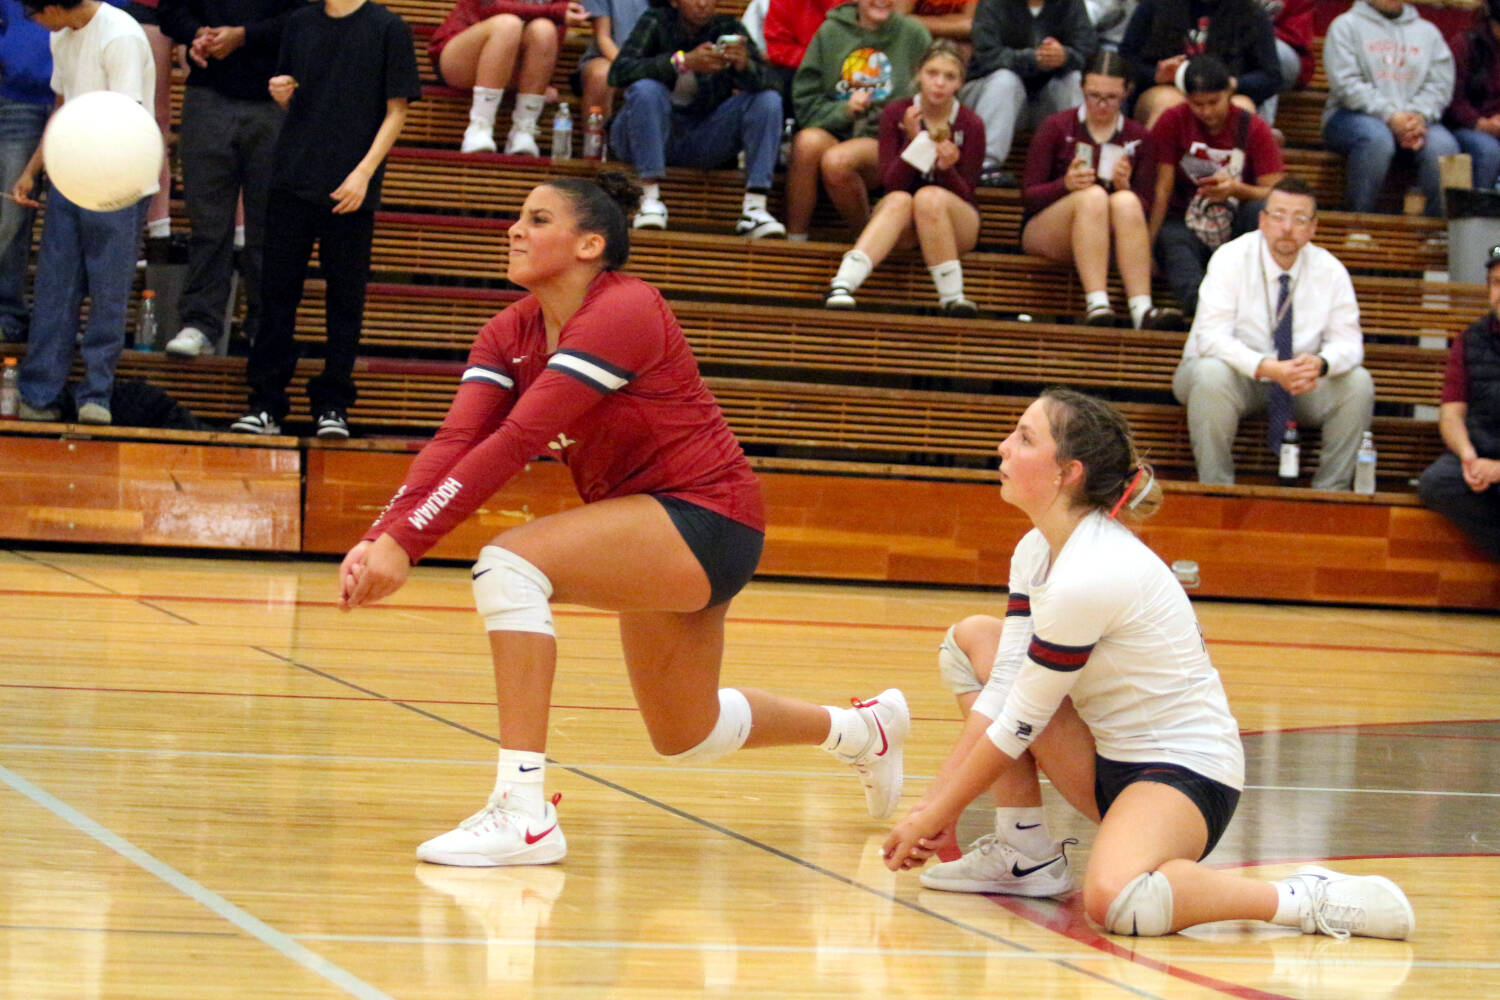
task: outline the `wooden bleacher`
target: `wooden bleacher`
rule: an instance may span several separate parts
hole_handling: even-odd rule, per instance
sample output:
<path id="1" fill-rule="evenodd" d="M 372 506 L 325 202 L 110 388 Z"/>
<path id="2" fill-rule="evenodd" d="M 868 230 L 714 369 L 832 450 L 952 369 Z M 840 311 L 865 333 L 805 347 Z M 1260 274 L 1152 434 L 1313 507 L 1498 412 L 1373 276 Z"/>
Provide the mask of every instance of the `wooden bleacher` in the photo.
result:
<path id="1" fill-rule="evenodd" d="M 1074 271 L 1021 253 L 1019 192 L 983 189 L 981 247 L 965 259 L 966 291 L 987 313 L 968 323 L 932 315 L 930 282 L 916 254 L 896 255 L 859 291 L 861 311 L 835 314 L 821 309 L 821 295 L 850 237 L 826 204 L 814 218 L 814 243 L 753 242 L 728 235 L 739 213 L 743 179 L 736 171 L 671 170 L 662 188 L 673 215 L 671 232 L 635 234 L 631 270 L 665 291 L 726 414 L 766 482 L 773 527 L 762 572 L 1003 586 L 1004 539 L 971 542 L 990 520 L 995 445 L 1040 386 L 1062 381 L 1114 397 L 1130 418 L 1150 462 L 1169 480 L 1192 480 L 1192 459 L 1182 413 L 1169 391 L 1183 334 L 1078 326 L 1081 296 Z M 1221 490 L 1169 481 L 1172 503 L 1145 535 L 1160 552 L 1193 556 L 1205 567 L 1205 594 L 1485 607 L 1500 605 L 1500 572 L 1479 561 L 1454 530 L 1415 504 L 1409 482 L 1443 449 L 1433 422 L 1415 417 L 1413 408 L 1436 401 L 1445 351 L 1437 346 L 1488 307 L 1483 288 L 1426 280 L 1447 264 L 1446 227 L 1439 221 L 1392 214 L 1355 215 L 1328 209 L 1342 198 L 1342 162 L 1320 148 L 1321 90 L 1284 95 L 1277 123 L 1287 135 L 1289 168 L 1312 182 L 1323 204 L 1317 240 L 1353 270 L 1367 337 L 1366 364 L 1376 379 L 1381 493 L 1372 499 L 1263 486 L 1274 474 L 1256 420 L 1241 428 L 1236 457 L 1245 485 Z M 385 500 L 410 452 L 442 419 L 474 329 L 521 294 L 503 281 L 505 231 L 527 191 L 548 175 L 587 173 L 594 165 L 456 152 L 467 114 L 468 94 L 441 86 L 425 56 L 426 39 L 448 6 L 435 0 L 398 0 L 390 5 L 411 22 L 425 88 L 388 163 L 352 422 L 371 435 L 342 446 L 303 441 L 302 551 L 337 552 Z M 120 376 L 149 378 L 207 420 L 228 421 L 243 412 L 243 360 L 205 357 L 188 363 L 127 350 Z M 575 502 L 557 467 L 541 462 L 504 502 L 540 513 Z M 315 277 L 298 314 L 298 335 L 314 358 L 300 362 L 292 396 L 300 400 L 323 334 L 323 287 Z M 477 537 L 505 522 L 481 513 L 438 554 L 463 557 Z M 564 99 L 584 40 L 572 32 L 552 81 Z M 1244 559 L 1278 560 L 1281 545 L 1296 546 L 1283 570 L 1245 573 Z M 944 543 L 924 522 L 950 517 L 965 544 Z M 57 430 L 59 442 L 89 436 L 85 428 Z M 1318 458 L 1315 432 L 1304 447 L 1306 467 Z M 924 527 L 895 523 L 894 510 Z M 496 132 L 507 129 L 508 100 Z M 1023 140 L 1010 164 L 1019 171 Z"/>

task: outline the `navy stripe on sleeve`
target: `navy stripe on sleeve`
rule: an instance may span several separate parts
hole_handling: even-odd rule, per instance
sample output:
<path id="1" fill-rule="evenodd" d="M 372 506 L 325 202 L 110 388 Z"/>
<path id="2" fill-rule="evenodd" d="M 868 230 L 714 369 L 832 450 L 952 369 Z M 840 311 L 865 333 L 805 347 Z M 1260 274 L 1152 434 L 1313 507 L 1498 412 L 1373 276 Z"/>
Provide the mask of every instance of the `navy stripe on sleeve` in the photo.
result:
<path id="1" fill-rule="evenodd" d="M 1016 616 L 1027 617 L 1031 614 L 1029 595 L 1016 593 L 1010 595 L 1007 606 L 1006 617 Z"/>
<path id="2" fill-rule="evenodd" d="M 1047 641 L 1038 636 L 1033 636 L 1028 651 L 1028 656 L 1043 667 L 1062 672 L 1069 672 L 1081 669 L 1086 663 L 1095 645 L 1071 646 L 1053 643 Z"/>

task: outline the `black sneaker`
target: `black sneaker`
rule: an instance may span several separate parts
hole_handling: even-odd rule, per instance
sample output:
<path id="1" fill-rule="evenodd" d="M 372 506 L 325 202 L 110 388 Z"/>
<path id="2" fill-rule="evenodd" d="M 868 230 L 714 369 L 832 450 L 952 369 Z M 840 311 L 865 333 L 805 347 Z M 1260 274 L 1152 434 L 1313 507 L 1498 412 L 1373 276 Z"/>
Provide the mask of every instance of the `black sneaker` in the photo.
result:
<path id="1" fill-rule="evenodd" d="M 338 440 L 350 438 L 349 426 L 345 416 L 341 411 L 334 409 L 327 409 L 319 416 L 316 423 L 316 436 L 321 439 L 330 440 Z"/>
<path id="2" fill-rule="evenodd" d="M 974 318 L 978 316 L 979 310 L 976 303 L 961 297 L 941 305 L 941 311 L 946 316 L 956 318 Z"/>
<path id="3" fill-rule="evenodd" d="M 1149 330 L 1174 331 L 1183 331 L 1188 329 L 1189 325 L 1181 311 L 1173 307 L 1153 306 L 1142 318 L 1142 328 Z"/>
<path id="4" fill-rule="evenodd" d="M 233 432 L 263 435 L 280 435 L 280 428 L 278 422 L 265 410 L 250 413 L 240 418 L 230 426 Z"/>
<path id="5" fill-rule="evenodd" d="M 1016 177 L 1013 173 L 997 167 L 987 167 L 981 170 L 979 178 L 979 186 L 997 188 L 1017 188 L 1019 185 Z"/>

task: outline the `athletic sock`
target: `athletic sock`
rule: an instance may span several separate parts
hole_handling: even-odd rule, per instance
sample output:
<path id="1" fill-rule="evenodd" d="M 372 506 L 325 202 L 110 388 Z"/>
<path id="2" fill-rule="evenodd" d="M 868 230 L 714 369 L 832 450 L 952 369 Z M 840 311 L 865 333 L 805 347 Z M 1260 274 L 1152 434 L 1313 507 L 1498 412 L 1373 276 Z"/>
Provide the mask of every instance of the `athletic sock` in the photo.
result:
<path id="1" fill-rule="evenodd" d="M 788 233 L 786 239 L 791 242 L 807 242 L 809 239 L 809 234 L 804 232 L 805 233 Z"/>
<path id="2" fill-rule="evenodd" d="M 147 235 L 151 238 L 166 238 L 171 236 L 171 225 L 170 218 L 164 218 L 150 221 L 147 225 Z"/>
<path id="3" fill-rule="evenodd" d="M 962 266 L 957 258 L 928 267 L 937 292 L 940 304 L 945 304 L 963 299 L 963 283 Z"/>
<path id="4" fill-rule="evenodd" d="M 1145 316 L 1153 307 L 1153 301 L 1151 295 L 1144 295 L 1132 296 L 1127 300 L 1133 327 L 1140 330 Z"/>
<path id="5" fill-rule="evenodd" d="M 504 93 L 503 89 L 488 88 L 475 86 L 472 93 L 472 100 L 469 116 L 470 123 L 489 130 L 493 129 L 497 111 Z"/>
<path id="6" fill-rule="evenodd" d="M 857 290 L 868 276 L 873 268 L 873 263 L 864 252 L 852 248 L 844 254 L 839 267 L 830 284 L 844 288 L 851 292 Z"/>
<path id="7" fill-rule="evenodd" d="M 1054 856 L 1056 842 L 1047 827 L 1044 807 L 1001 807 L 995 809 L 995 830 L 1000 840 L 1028 858 L 1040 860 Z"/>
<path id="8" fill-rule="evenodd" d="M 753 192 L 747 190 L 744 196 L 742 211 L 746 213 L 758 210 L 765 210 L 768 196 L 763 192 Z"/>
<path id="9" fill-rule="evenodd" d="M 494 790 L 495 795 L 505 795 L 510 803 L 522 807 L 529 815 L 540 816 L 544 810 L 545 798 L 544 783 L 546 762 L 544 753 L 501 748 L 499 752 L 497 774 Z"/>
<path id="10" fill-rule="evenodd" d="M 658 181 L 647 181 L 643 180 L 641 183 L 642 191 L 641 202 L 655 201 L 660 201 L 660 186 Z"/>
<path id="11" fill-rule="evenodd" d="M 1275 925 L 1301 928 L 1304 910 L 1312 904 L 1308 889 L 1300 879 L 1287 879 L 1271 883 L 1276 887 L 1278 895 L 1277 909 L 1271 921 Z"/>
<path id="12" fill-rule="evenodd" d="M 1086 309 L 1092 309 L 1097 306 L 1101 306 L 1105 308 L 1110 308 L 1110 301 L 1107 291 L 1087 292 L 1085 298 L 1085 303 Z"/>
<path id="13" fill-rule="evenodd" d="M 512 131 L 522 131 L 535 132 L 537 121 L 545 104 L 545 95 L 520 93 L 516 95 L 515 105 L 512 116 Z"/>
<path id="14" fill-rule="evenodd" d="M 823 706 L 830 716 L 830 733 L 820 747 L 844 760 L 851 760 L 865 751 L 872 737 L 865 719 L 856 709 L 831 706 Z"/>

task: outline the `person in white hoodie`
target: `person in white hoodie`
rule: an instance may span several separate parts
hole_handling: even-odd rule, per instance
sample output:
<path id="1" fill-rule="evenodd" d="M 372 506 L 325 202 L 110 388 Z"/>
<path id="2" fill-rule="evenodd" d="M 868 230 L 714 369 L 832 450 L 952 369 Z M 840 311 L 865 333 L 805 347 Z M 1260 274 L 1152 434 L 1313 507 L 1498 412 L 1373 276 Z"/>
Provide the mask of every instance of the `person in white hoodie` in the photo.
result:
<path id="1" fill-rule="evenodd" d="M 1454 92 L 1454 65 L 1452 55 L 1438 28 L 1401 0 L 1357 0 L 1351 9 L 1334 20 L 1328 29 L 1323 53 L 1330 94 L 1323 115 L 1323 136 L 1328 149 L 1347 156 L 1346 203 L 1351 211 L 1372 211 L 1395 156 L 1414 160 L 1427 216 L 1441 214 L 1439 157 L 1460 152 L 1455 138 L 1439 121 Z"/>

